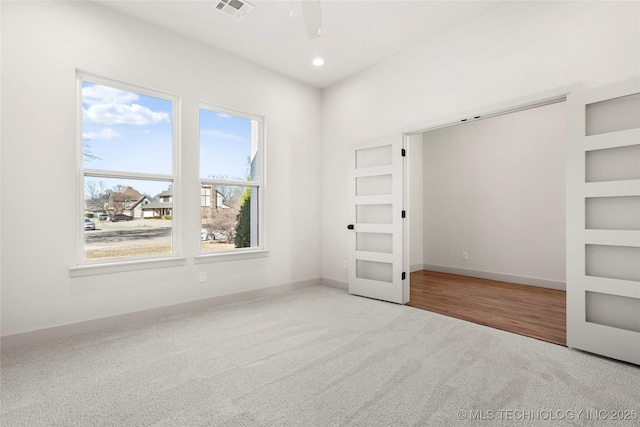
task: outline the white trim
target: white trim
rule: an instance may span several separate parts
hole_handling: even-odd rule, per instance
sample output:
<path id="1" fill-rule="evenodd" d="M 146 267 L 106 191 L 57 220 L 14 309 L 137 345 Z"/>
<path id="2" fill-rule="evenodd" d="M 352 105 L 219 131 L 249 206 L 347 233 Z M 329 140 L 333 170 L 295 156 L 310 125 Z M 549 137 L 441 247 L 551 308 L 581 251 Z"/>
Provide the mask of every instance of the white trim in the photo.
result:
<path id="1" fill-rule="evenodd" d="M 320 284 L 324 286 L 330 287 L 343 290 L 348 292 L 348 283 L 346 282 L 339 281 L 325 278 L 321 278 L 320 280 Z"/>
<path id="2" fill-rule="evenodd" d="M 402 221 L 403 228 L 402 231 L 402 250 L 403 258 L 402 265 L 404 277 L 405 277 L 403 287 L 405 304 L 410 302 L 411 271 L 410 260 L 410 228 L 411 216 L 409 200 L 410 185 L 409 178 L 411 175 L 409 157 L 409 141 L 411 136 L 406 134 L 402 134 L 402 150 L 405 155 L 401 157 L 402 167 L 401 177 L 402 179 L 402 209 L 405 215 Z"/>
<path id="3" fill-rule="evenodd" d="M 260 249 L 250 248 L 238 248 L 229 251 L 210 253 L 202 253 L 194 257 L 195 264 L 213 263 L 218 262 L 234 261 L 267 257 L 269 256 L 269 251 Z"/>
<path id="4" fill-rule="evenodd" d="M 156 257 L 152 259 L 136 259 L 130 258 L 124 261 L 118 257 L 118 261 L 109 262 L 107 263 L 85 264 L 69 268 L 69 274 L 71 278 L 124 272 L 141 270 L 155 268 L 173 267 L 186 265 L 186 258 L 168 257 L 164 258 Z"/>
<path id="5" fill-rule="evenodd" d="M 498 281 L 545 288 L 565 291 L 566 286 L 565 282 L 531 277 L 519 276 L 475 270 L 466 269 L 439 265 L 423 264 L 421 269 L 425 270 L 446 273 Z"/>
<path id="6" fill-rule="evenodd" d="M 198 101 L 199 109 L 205 109 L 211 111 L 215 113 L 220 113 L 227 114 L 246 119 L 259 122 L 264 120 L 264 116 L 257 114 L 236 109 L 218 104 L 205 101 Z"/>
<path id="7" fill-rule="evenodd" d="M 583 279 L 584 286 L 584 290 L 587 291 L 610 294 L 612 289 L 616 289 L 616 295 L 624 297 L 635 298 L 640 298 L 640 292 L 638 289 L 638 281 L 617 279 L 595 276 L 591 276 L 585 275 Z"/>
<path id="8" fill-rule="evenodd" d="M 122 327 L 141 322 L 153 320 L 175 315 L 202 310 L 218 306 L 246 301 L 270 296 L 320 285 L 322 280 L 318 278 L 265 288 L 257 289 L 243 292 L 181 303 L 173 305 L 155 308 L 75 323 L 8 335 L 1 337 L 0 347 L 4 350 L 29 345 L 33 345 L 58 339 L 66 338 L 111 328 Z"/>
<path id="9" fill-rule="evenodd" d="M 637 76 L 630 79 L 624 80 L 593 88 L 589 88 L 584 94 L 583 102 L 587 105 L 636 94 L 640 92 L 640 76 Z"/>
<path id="10" fill-rule="evenodd" d="M 585 245 L 598 245 L 636 247 L 640 247 L 640 231 L 636 230 L 619 230 L 597 229 L 584 229 L 583 240 Z"/>
<path id="11" fill-rule="evenodd" d="M 640 129 L 636 128 L 587 136 L 585 138 L 585 151 L 592 151 L 604 149 L 616 148 L 637 145 L 640 140 Z"/>
<path id="12" fill-rule="evenodd" d="M 424 264 L 420 263 L 419 264 L 415 264 L 410 266 L 410 271 L 411 273 L 416 272 L 422 270 L 424 270 Z"/>
<path id="13" fill-rule="evenodd" d="M 94 83 L 107 86 L 126 91 L 130 91 L 153 97 L 167 99 L 177 102 L 180 100 L 180 96 L 170 92 L 160 89 L 153 88 L 133 83 L 125 82 L 116 79 L 108 78 L 92 72 L 76 69 L 76 75 L 79 80 L 88 80 Z M 80 92 L 80 100 L 82 99 L 81 90 Z"/>
<path id="14" fill-rule="evenodd" d="M 174 179 L 173 175 L 154 174 L 148 174 L 131 172 L 111 171 L 95 169 L 83 169 L 84 176 L 88 176 L 105 178 L 122 179 L 147 180 L 148 181 L 173 181 Z"/>
<path id="15" fill-rule="evenodd" d="M 581 83 L 574 83 L 569 85 L 563 86 L 546 91 L 540 92 L 493 104 L 488 105 L 472 110 L 467 110 L 462 112 L 450 114 L 432 119 L 416 124 L 402 128 L 401 132 L 408 135 L 424 132 L 472 121 L 479 120 L 528 109 L 565 101 L 568 94 L 573 92 L 581 87 Z"/>
<path id="16" fill-rule="evenodd" d="M 82 74 L 76 70 L 76 188 L 77 218 L 75 219 L 76 229 L 76 253 L 75 262 L 79 266 L 84 259 L 85 231 L 80 229 L 84 216 L 84 157 L 83 134 L 82 81 Z"/>
<path id="17" fill-rule="evenodd" d="M 249 187 L 261 187 L 260 181 L 231 181 L 227 180 L 205 179 L 200 179 L 201 184 L 208 185 L 224 185 L 228 186 Z"/>
<path id="18" fill-rule="evenodd" d="M 181 139 L 182 132 L 181 127 L 181 112 L 182 108 L 181 103 L 181 99 L 179 95 L 172 105 L 172 129 L 173 133 L 172 150 L 172 167 L 173 176 L 171 200 L 172 204 L 171 214 L 172 216 L 172 252 L 173 256 L 179 256 L 182 252 L 182 225 L 183 221 L 182 210 L 182 195 L 183 191 L 181 173 L 181 154 L 182 152 Z"/>
<path id="19" fill-rule="evenodd" d="M 640 179 L 632 179 L 634 180 L 612 181 L 590 182 L 584 184 L 582 190 L 585 198 L 598 197 L 632 196 L 636 196 L 640 195 Z"/>

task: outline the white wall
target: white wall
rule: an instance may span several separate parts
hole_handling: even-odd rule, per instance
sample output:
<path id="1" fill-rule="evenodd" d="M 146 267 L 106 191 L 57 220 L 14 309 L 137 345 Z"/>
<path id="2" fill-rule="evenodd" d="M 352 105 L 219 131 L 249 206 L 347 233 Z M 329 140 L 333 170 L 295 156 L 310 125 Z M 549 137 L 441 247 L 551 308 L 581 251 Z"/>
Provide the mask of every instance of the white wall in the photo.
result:
<path id="1" fill-rule="evenodd" d="M 346 282 L 346 273 L 341 267 L 346 256 L 346 194 L 347 148 L 350 143 L 405 131 L 425 129 L 427 123 L 446 117 L 582 81 L 589 87 L 640 76 L 640 5 L 636 2 L 509 2 L 467 23 L 325 90 L 323 94 L 322 120 L 323 136 L 322 165 L 322 185 L 321 276 L 332 280 Z"/>
<path id="2" fill-rule="evenodd" d="M 90 2 L 2 2 L 2 225 L 2 336 L 94 319 L 319 278 L 319 146 L 321 95 L 320 91 L 241 60 L 109 10 Z M 76 140 L 76 68 L 106 77 L 165 91 L 182 96 L 182 164 L 183 194 L 182 243 L 186 266 L 75 278 L 70 278 L 68 269 L 76 263 L 77 205 Z M 199 246 L 199 195 L 198 166 L 198 102 L 203 100 L 266 117 L 267 145 L 267 228 L 270 256 L 258 259 L 195 265 L 193 261 Z M 207 283 L 198 283 L 198 271 L 207 271 Z"/>
<path id="3" fill-rule="evenodd" d="M 510 280 L 526 284 L 541 282 L 550 287 L 565 289 L 565 177 L 567 126 L 566 106 L 564 102 L 477 121 L 469 122 L 424 133 L 424 227 L 423 244 L 425 268 L 454 272 L 461 269 L 469 275 L 489 273 L 511 276 Z M 468 260 L 462 259 L 462 252 L 467 252 Z"/>

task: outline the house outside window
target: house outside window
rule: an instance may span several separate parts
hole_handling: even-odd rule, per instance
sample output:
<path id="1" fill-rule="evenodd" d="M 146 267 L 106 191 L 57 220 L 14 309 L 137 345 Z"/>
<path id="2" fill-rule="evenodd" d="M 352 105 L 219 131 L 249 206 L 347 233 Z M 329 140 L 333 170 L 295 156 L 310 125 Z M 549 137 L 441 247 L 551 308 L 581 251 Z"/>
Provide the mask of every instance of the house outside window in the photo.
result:
<path id="1" fill-rule="evenodd" d="M 264 155 L 263 130 L 263 118 L 208 104 L 202 104 L 199 112 L 200 124 L 200 168 L 201 254 L 240 253 L 249 250 L 264 249 L 263 205 L 264 193 L 263 161 Z"/>
<path id="2" fill-rule="evenodd" d="M 178 134 L 177 123 L 178 97 L 168 94 L 83 73 L 78 73 L 80 146 L 79 153 L 79 175 L 83 216 L 96 219 L 96 230 L 82 230 L 80 239 L 79 264 L 114 262 L 132 259 L 169 257 L 177 255 L 177 230 L 172 219 L 174 213 L 173 204 L 177 182 Z"/>

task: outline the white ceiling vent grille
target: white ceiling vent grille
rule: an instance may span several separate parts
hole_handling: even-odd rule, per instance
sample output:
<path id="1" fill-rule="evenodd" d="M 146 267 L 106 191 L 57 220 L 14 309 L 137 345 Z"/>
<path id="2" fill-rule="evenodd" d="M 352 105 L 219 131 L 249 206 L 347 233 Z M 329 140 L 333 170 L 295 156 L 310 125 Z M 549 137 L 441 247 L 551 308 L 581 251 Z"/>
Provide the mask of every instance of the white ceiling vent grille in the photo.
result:
<path id="1" fill-rule="evenodd" d="M 215 8 L 219 10 L 225 14 L 239 21 L 244 18 L 247 14 L 256 7 L 252 4 L 243 0 L 219 0 L 219 2 Z"/>

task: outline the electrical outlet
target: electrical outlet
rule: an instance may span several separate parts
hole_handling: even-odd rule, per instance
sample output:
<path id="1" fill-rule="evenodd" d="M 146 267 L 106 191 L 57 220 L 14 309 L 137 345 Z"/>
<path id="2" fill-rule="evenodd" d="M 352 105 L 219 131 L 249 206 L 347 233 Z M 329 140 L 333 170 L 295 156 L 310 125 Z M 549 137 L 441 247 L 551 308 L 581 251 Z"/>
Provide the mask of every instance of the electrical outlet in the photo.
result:
<path id="1" fill-rule="evenodd" d="M 343 262 L 343 267 L 346 271 L 348 268 L 348 262 L 349 261 L 345 260 Z"/>
<path id="2" fill-rule="evenodd" d="M 462 259 L 464 260 L 468 260 L 468 252 L 464 251 L 462 253 Z"/>
<path id="3" fill-rule="evenodd" d="M 202 284 L 202 282 L 206 282 L 206 272 L 200 272 L 199 275 L 199 280 Z"/>

